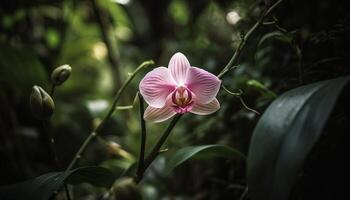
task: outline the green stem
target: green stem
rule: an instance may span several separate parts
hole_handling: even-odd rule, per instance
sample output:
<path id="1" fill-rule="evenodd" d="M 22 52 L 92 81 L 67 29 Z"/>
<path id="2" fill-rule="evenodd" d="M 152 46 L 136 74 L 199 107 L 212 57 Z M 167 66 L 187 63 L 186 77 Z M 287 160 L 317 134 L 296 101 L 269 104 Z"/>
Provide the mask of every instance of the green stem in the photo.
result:
<path id="1" fill-rule="evenodd" d="M 52 84 L 50 94 L 50 95 L 52 99 L 55 91 L 55 86 L 56 85 Z"/>
<path id="2" fill-rule="evenodd" d="M 219 74 L 218 77 L 218 78 L 222 78 L 225 74 L 234 68 L 237 63 L 238 59 L 242 52 L 245 46 L 247 41 L 256 30 L 262 25 L 264 20 L 271 12 L 274 8 L 280 4 L 283 0 L 280 0 L 276 2 L 271 6 L 265 9 L 262 14 L 258 21 L 254 24 L 244 36 L 242 36 L 241 40 L 235 52 L 228 63 Z"/>
<path id="3" fill-rule="evenodd" d="M 59 170 L 60 166 L 59 162 L 58 157 L 55 150 L 55 141 L 54 139 L 51 131 L 47 130 L 46 126 L 46 122 L 48 121 L 42 120 L 42 126 L 45 132 L 47 133 L 48 137 L 48 142 L 51 154 L 52 154 L 54 166 L 55 166 L 55 170 Z"/>
<path id="4" fill-rule="evenodd" d="M 136 178 L 137 180 L 141 180 L 143 176 L 144 163 L 144 159 L 146 140 L 146 126 L 145 121 L 143 117 L 144 113 L 144 101 L 141 94 L 139 92 L 138 94 L 140 110 L 140 115 L 141 133 L 141 143 L 139 159 L 137 172 L 136 174 Z"/>
<path id="5" fill-rule="evenodd" d="M 138 72 L 147 67 L 154 64 L 154 61 L 150 60 L 151 61 L 146 61 L 144 62 L 139 66 L 137 68 L 129 77 L 123 84 L 119 90 L 117 92 L 110 107 L 108 112 L 102 120 L 100 124 L 96 127 L 84 141 L 83 143 L 66 169 L 64 173 L 65 176 L 67 176 L 69 172 L 75 165 L 81 157 L 83 153 L 92 139 L 96 137 L 102 129 L 103 127 L 110 118 L 115 110 L 118 102 L 121 96 L 121 95 L 136 75 Z"/>
<path id="6" fill-rule="evenodd" d="M 51 131 L 47 130 L 48 137 L 50 149 L 52 154 L 54 158 L 54 161 L 55 167 L 57 171 L 60 170 L 61 166 L 61 165 L 58 158 L 55 148 L 55 140 Z M 69 187 L 65 184 L 64 183 L 64 188 L 67 200 L 71 200 L 70 194 L 68 188 Z M 50 95 L 52 99 L 55 91 L 55 86 L 53 83 L 51 88 Z M 45 121 L 42 121 L 42 125 L 45 130 Z"/>
<path id="7" fill-rule="evenodd" d="M 257 114 L 258 115 L 259 115 L 261 114 L 257 111 L 253 109 L 248 106 L 247 105 L 244 100 L 242 96 L 243 92 L 240 88 L 238 92 L 232 92 L 229 90 L 223 85 L 220 86 L 225 90 L 223 91 L 225 91 L 229 94 L 235 97 L 239 98 L 240 101 L 244 108 L 248 110 Z"/>
<path id="8" fill-rule="evenodd" d="M 152 150 L 147 157 L 144 162 L 144 165 L 142 171 L 142 175 L 154 160 L 155 160 L 159 153 L 160 149 L 168 137 L 171 132 L 182 115 L 180 114 L 176 114 L 166 129 L 163 133 L 161 137 L 153 148 Z M 141 181 L 142 177 L 143 176 L 138 177 L 140 176 L 136 177 L 135 182 L 138 183 Z"/>

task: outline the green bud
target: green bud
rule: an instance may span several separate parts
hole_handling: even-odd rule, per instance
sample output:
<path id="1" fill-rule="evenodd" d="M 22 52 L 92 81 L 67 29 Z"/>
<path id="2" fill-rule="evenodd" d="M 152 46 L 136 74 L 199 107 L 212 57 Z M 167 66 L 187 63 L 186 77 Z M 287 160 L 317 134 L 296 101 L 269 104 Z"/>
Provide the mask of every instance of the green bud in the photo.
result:
<path id="1" fill-rule="evenodd" d="M 140 191 L 136 184 L 135 183 L 132 178 L 128 177 L 129 178 L 122 178 L 116 181 L 113 187 L 114 197 L 115 195 L 115 200 L 142 200 L 142 196 Z"/>
<path id="2" fill-rule="evenodd" d="M 67 64 L 56 68 L 52 73 L 51 75 L 51 79 L 52 83 L 56 86 L 58 86 L 65 82 L 69 77 L 71 73 L 72 68 L 68 65 Z"/>
<path id="3" fill-rule="evenodd" d="M 54 102 L 50 95 L 43 89 L 39 86 L 33 86 L 32 91 L 30 97 L 30 107 L 32 112 L 37 118 L 42 120 L 45 119 L 49 118 L 53 113 L 55 107 Z"/>

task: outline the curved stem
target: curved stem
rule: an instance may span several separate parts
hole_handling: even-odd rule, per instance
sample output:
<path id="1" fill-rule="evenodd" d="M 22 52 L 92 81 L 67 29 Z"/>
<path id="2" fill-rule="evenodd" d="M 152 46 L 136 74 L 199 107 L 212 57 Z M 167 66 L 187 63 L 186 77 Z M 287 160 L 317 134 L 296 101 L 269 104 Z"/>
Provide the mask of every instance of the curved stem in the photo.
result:
<path id="1" fill-rule="evenodd" d="M 80 148 L 78 150 L 73 159 L 65 170 L 64 175 L 67 176 L 70 170 L 71 170 L 81 157 L 83 153 L 92 139 L 96 137 L 99 133 L 108 120 L 109 120 L 116 108 L 116 106 L 122 94 L 126 88 L 136 75 L 136 74 L 144 68 L 148 67 L 150 65 L 154 64 L 154 61 L 150 60 L 144 62 L 139 66 L 137 68 L 129 77 L 123 84 L 119 90 L 118 90 L 108 111 L 104 118 L 103 118 L 101 122 L 90 134 L 84 141 Z"/>
<path id="2" fill-rule="evenodd" d="M 274 8 L 280 4 L 283 0 L 279 0 L 272 5 L 264 10 L 261 16 L 257 22 L 251 27 L 245 35 L 241 37 L 241 40 L 235 52 L 232 57 L 228 63 L 219 74 L 218 77 L 221 78 L 228 72 L 234 68 L 237 63 L 239 57 L 242 52 L 242 51 L 245 46 L 247 41 L 256 30 L 262 25 L 264 20 L 271 12 Z"/>
<path id="3" fill-rule="evenodd" d="M 243 92 L 240 88 L 238 91 L 239 92 L 232 92 L 229 90 L 223 85 L 220 86 L 225 90 L 223 91 L 225 91 L 229 94 L 235 97 L 239 98 L 240 101 L 244 108 L 250 111 L 255 113 L 255 114 L 259 115 L 261 114 L 257 111 L 253 109 L 248 106 L 247 105 L 244 100 L 242 96 Z"/>

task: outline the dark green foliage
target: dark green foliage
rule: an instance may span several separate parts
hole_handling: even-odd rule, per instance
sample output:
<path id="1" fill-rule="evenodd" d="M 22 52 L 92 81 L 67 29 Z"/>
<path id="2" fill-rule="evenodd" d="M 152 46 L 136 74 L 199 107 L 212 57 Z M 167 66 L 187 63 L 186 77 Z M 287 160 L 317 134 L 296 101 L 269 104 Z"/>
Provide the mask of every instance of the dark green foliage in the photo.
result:
<path id="1" fill-rule="evenodd" d="M 50 132 L 56 140 L 55 148 L 60 162 L 60 169 L 67 167 L 79 147 L 104 115 L 120 85 L 141 62 L 151 59 L 155 61 L 154 67 L 167 66 L 172 54 L 179 51 L 185 54 L 193 65 L 218 74 L 230 59 L 244 35 L 256 21 L 265 7 L 265 3 L 271 4 L 277 0 L 223 0 L 219 1 L 199 0 L 131 0 L 126 4 L 127 0 L 90 0 L 86 1 L 66 0 L 5 0 L 0 3 L 0 183 L 3 187 L 55 170 L 48 146 L 48 136 Z M 284 92 L 304 85 L 350 74 L 350 30 L 349 3 L 345 1 L 315 0 L 284 0 L 251 36 L 237 62 L 238 67 L 227 74 L 222 81 L 225 87 L 234 92 L 243 91 L 242 97 L 247 105 L 262 114 L 273 100 Z M 229 148 L 247 154 L 252 133 L 261 116 L 245 109 L 238 98 L 220 90 L 218 97 L 221 107 L 218 112 L 209 116 L 184 115 L 162 147 L 169 151 L 163 151 L 146 171 L 140 187 L 144 199 L 239 199 L 247 183 L 245 159 L 235 159 L 238 154 L 226 149 Z M 341 191 L 347 191 L 343 174 L 349 167 L 344 164 L 346 160 L 347 140 L 342 137 L 348 132 L 349 112 L 341 115 L 337 112 L 328 116 L 333 125 L 327 124 L 328 129 L 304 160 L 305 165 L 292 188 L 292 199 L 339 199 Z M 128 87 L 117 106 L 130 109 L 118 110 L 100 131 L 101 138 L 93 140 L 76 166 L 98 165 L 110 169 L 114 174 L 134 177 L 140 148 L 140 132 L 138 104 L 131 106 L 138 87 L 139 81 L 150 68 L 139 73 Z M 33 85 L 38 85 L 48 92 L 51 88 L 50 75 L 56 67 L 68 63 L 72 68 L 72 73 L 67 81 L 55 89 L 53 97 L 56 107 L 50 121 L 43 127 L 30 111 L 29 96 Z M 81 176 L 70 176 L 70 183 L 97 181 L 93 185 L 80 184 L 71 191 L 76 199 L 99 198 L 105 191 L 98 187 L 111 182 L 104 171 L 90 171 L 86 169 L 79 172 Z M 147 123 L 146 157 L 167 125 Z M 15 195 L 38 194 L 51 179 L 42 180 L 39 189 L 27 188 L 15 191 Z M 230 24 L 226 17 L 233 10 L 242 18 L 235 24 Z M 182 165 L 166 175 L 167 162 L 180 163 Z M 106 148 L 105 142 L 117 142 L 119 150 L 112 152 Z M 213 153 L 201 149 L 203 144 L 219 144 L 212 147 Z M 49 196 L 53 189 L 46 188 L 42 195 Z M 250 198 L 255 190 L 253 186 L 245 199 Z M 279 109 L 273 115 L 279 115 L 284 112 Z M 203 155 L 205 160 L 193 161 Z M 263 148 L 258 142 L 255 148 Z M 60 198 L 65 190 L 59 190 Z M 323 97 L 314 104 L 322 103 Z M 182 152 L 187 151 L 179 157 L 178 151 Z M 307 118 L 308 123 L 315 119 Z M 337 147 L 333 152 L 328 150 Z M 331 109 L 326 107 L 319 110 Z"/>
<path id="2" fill-rule="evenodd" d="M 254 131 L 250 145 L 248 157 L 248 170 L 247 172 L 249 189 L 253 200 L 263 199 L 270 200 L 287 200 L 303 163 L 313 147 L 318 140 L 323 129 L 336 103 L 339 96 L 348 82 L 350 77 L 347 76 L 300 87 L 287 92 L 282 95 L 269 106 L 259 121 Z"/>
<path id="3" fill-rule="evenodd" d="M 167 163 L 165 171 L 169 173 L 184 162 L 194 159 L 203 160 L 207 160 L 212 159 L 216 157 L 231 158 L 239 158 L 244 159 L 245 157 L 243 154 L 235 149 L 222 145 L 203 145 L 199 146 L 190 146 L 182 148 L 176 151 L 175 153 L 170 159 Z"/>
<path id="4" fill-rule="evenodd" d="M 71 171 L 66 175 L 62 172 L 55 172 L 49 173 L 42 175 L 30 180 L 12 185 L 0 187 L 0 198 L 6 200 L 24 200 L 31 199 L 42 200 L 46 200 L 57 193 L 64 183 L 73 184 L 78 184 L 86 182 L 99 187 L 104 187 L 109 188 L 114 182 L 116 176 L 107 169 L 100 167 L 82 167 Z"/>

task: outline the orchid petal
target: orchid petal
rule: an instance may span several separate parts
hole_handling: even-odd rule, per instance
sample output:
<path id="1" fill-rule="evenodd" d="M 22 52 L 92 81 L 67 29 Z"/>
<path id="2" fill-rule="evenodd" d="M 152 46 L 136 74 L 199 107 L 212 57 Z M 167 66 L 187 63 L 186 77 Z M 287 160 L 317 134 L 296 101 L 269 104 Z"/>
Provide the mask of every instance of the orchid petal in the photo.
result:
<path id="1" fill-rule="evenodd" d="M 220 88 L 221 80 L 216 76 L 202 69 L 195 67 L 191 67 L 188 72 L 186 82 L 187 87 L 196 95 L 197 99 L 197 101 L 201 104 L 206 104 L 212 101 L 216 96 Z"/>
<path id="2" fill-rule="evenodd" d="M 176 84 L 174 80 L 171 75 L 170 71 L 167 68 L 163 67 L 159 67 L 154 69 L 148 73 L 146 75 L 141 81 L 139 87 L 140 92 L 144 98 L 147 103 L 151 106 L 157 108 L 161 108 L 165 106 L 167 96 L 176 88 Z"/>
<path id="3" fill-rule="evenodd" d="M 206 104 L 195 103 L 191 111 L 189 111 L 195 114 L 202 115 L 207 115 L 211 114 L 215 112 L 220 108 L 220 104 L 218 100 L 215 97 L 210 103 Z"/>
<path id="4" fill-rule="evenodd" d="M 189 67 L 190 69 L 190 64 L 186 56 L 179 52 L 175 54 L 174 54 L 170 60 L 168 67 L 172 75 L 172 76 L 178 85 L 183 85 L 186 79 L 186 77 Z"/>
<path id="5" fill-rule="evenodd" d="M 176 113 L 172 107 L 166 105 L 162 108 L 157 108 L 150 106 L 147 107 L 144 114 L 144 119 L 147 121 L 151 121 L 157 123 L 162 122 L 170 118 L 176 114 Z"/>

